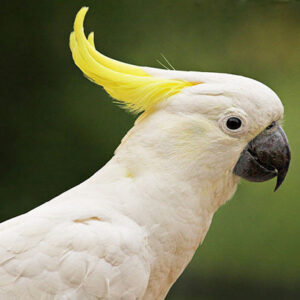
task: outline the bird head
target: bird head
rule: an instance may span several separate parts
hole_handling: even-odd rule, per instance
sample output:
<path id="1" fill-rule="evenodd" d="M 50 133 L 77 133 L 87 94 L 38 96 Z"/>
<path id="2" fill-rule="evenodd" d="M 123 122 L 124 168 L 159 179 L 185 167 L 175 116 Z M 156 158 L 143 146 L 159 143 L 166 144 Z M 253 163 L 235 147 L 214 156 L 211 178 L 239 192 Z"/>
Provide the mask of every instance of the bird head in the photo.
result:
<path id="1" fill-rule="evenodd" d="M 241 177 L 250 181 L 260 182 L 268 180 L 277 176 L 276 190 L 283 181 L 288 171 L 290 159 L 290 151 L 288 141 L 280 123 L 283 117 L 283 107 L 279 98 L 271 89 L 258 81 L 241 76 L 228 74 L 166 70 L 131 65 L 108 58 L 95 49 L 93 32 L 86 38 L 83 27 L 83 22 L 88 8 L 82 8 L 77 15 L 74 25 L 74 30 L 70 38 L 70 46 L 75 63 L 90 80 L 101 86 L 126 109 L 134 113 L 143 112 L 137 121 L 133 131 L 129 133 L 123 142 L 132 154 L 133 157 L 137 156 L 142 142 L 144 146 L 142 156 L 147 154 L 148 168 L 160 168 L 163 164 L 161 159 L 157 165 L 152 157 L 163 157 L 168 163 L 162 167 L 167 168 L 171 164 L 177 164 L 180 169 L 185 169 L 193 176 L 217 178 L 226 174 L 232 178 Z"/>

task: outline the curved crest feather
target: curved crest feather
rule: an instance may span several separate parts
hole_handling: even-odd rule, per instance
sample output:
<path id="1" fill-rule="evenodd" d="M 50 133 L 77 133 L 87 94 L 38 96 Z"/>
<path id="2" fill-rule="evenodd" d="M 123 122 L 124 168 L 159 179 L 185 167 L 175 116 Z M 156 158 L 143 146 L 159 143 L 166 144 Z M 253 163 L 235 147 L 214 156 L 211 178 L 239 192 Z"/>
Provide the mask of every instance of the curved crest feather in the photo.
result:
<path id="1" fill-rule="evenodd" d="M 153 77 L 147 73 L 140 67 L 118 61 L 107 57 L 96 50 L 94 42 L 94 34 L 92 33 L 86 38 L 83 25 L 85 16 L 88 10 L 88 7 L 83 7 L 77 14 L 74 24 L 74 31 L 70 36 L 70 47 L 73 57 L 75 63 L 90 80 L 101 86 L 114 98 L 124 105 L 126 109 L 135 112 L 147 111 L 160 102 L 175 94 L 179 93 L 184 88 L 196 84 L 182 80 L 178 80 L 159 78 Z"/>

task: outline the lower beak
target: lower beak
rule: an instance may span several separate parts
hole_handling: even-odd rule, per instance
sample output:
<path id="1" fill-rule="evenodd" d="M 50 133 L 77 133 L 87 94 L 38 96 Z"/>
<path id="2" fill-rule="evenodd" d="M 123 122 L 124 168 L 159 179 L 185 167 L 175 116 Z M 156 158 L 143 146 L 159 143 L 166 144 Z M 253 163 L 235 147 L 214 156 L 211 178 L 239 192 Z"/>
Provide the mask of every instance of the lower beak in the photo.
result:
<path id="1" fill-rule="evenodd" d="M 277 181 L 275 191 L 277 190 L 284 180 L 288 171 L 291 158 L 289 144 L 286 135 L 282 128 L 278 125 L 277 129 L 265 130 L 250 142 L 242 152 L 238 161 L 234 168 L 233 173 L 247 180 L 255 182 L 262 182 L 273 178 L 277 176 Z"/>

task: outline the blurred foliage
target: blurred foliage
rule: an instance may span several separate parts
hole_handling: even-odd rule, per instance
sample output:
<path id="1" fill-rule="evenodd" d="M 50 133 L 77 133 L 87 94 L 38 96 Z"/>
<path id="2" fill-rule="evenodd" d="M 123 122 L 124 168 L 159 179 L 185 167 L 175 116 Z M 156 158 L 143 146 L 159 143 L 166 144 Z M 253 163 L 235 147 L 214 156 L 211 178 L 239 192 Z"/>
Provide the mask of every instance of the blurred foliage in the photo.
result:
<path id="1" fill-rule="evenodd" d="M 300 231 L 300 194 L 299 190 L 300 158 L 300 106 L 299 102 L 300 82 L 300 1 L 194 0 L 164 0 L 158 1 L 118 0 L 84 1 L 80 0 L 66 1 L 53 1 L 3 2 L 1 12 L 1 85 L 0 110 L 1 130 L 0 217 L 1 221 L 25 212 L 46 201 L 86 179 L 109 160 L 122 137 L 132 125 L 135 118 L 115 106 L 103 90 L 85 79 L 73 63 L 68 46 L 68 39 L 76 12 L 84 5 L 90 6 L 86 24 L 86 31 L 95 30 L 97 47 L 104 53 L 114 58 L 135 64 L 159 67 L 156 61 L 162 52 L 177 69 L 211 71 L 241 74 L 264 82 L 276 91 L 282 99 L 286 111 L 284 124 L 292 149 L 292 162 L 290 171 L 285 182 L 278 192 L 273 194 L 274 182 L 255 184 L 242 182 L 234 198 L 218 211 L 204 243 L 197 252 L 192 262 L 169 294 L 168 300 L 190 299 L 300 299 L 300 243 L 298 239 Z"/>

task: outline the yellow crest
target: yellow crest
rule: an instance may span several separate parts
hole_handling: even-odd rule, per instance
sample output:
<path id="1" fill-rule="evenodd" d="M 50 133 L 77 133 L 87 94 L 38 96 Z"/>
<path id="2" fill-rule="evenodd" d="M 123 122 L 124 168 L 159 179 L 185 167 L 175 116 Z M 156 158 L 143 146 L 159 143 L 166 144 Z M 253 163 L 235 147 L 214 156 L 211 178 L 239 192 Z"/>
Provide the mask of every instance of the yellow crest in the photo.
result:
<path id="1" fill-rule="evenodd" d="M 156 78 L 148 74 L 140 67 L 120 62 L 109 58 L 101 54 L 95 49 L 93 32 L 87 39 L 84 32 L 83 24 L 85 16 L 88 10 L 88 7 L 83 7 L 77 14 L 74 25 L 74 31 L 70 36 L 70 46 L 75 63 L 90 80 L 100 85 L 114 98 L 122 103 L 128 109 L 133 112 L 147 111 L 156 104 L 180 92 L 183 88 L 194 85 L 195 83 L 188 82 L 181 80 L 176 80 Z"/>

